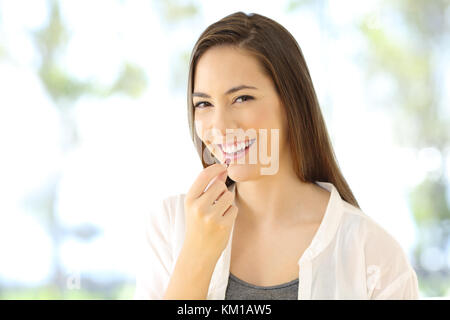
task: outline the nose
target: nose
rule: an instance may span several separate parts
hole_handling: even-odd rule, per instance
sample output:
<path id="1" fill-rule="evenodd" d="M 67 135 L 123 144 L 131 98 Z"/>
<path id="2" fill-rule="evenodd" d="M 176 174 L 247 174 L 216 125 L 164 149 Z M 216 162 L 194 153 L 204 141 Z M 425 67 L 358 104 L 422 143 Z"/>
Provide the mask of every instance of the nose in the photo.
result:
<path id="1" fill-rule="evenodd" d="M 214 108 L 213 117 L 212 115 L 210 126 L 211 126 L 213 142 L 219 143 L 223 141 L 227 135 L 227 129 L 232 131 L 235 127 L 235 123 L 231 113 L 224 107 L 220 106 Z"/>

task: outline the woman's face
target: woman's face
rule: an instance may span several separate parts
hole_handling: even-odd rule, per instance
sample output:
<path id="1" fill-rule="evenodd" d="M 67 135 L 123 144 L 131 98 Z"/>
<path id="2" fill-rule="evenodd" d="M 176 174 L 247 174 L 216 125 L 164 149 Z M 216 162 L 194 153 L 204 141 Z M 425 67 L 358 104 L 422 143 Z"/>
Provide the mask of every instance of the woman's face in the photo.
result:
<path id="1" fill-rule="evenodd" d="M 266 168 L 276 163 L 276 171 L 286 148 L 286 118 L 284 110 L 271 78 L 264 74 L 258 60 L 242 49 L 230 46 L 217 46 L 207 50 L 198 61 L 195 72 L 193 95 L 194 117 L 196 133 L 214 156 L 223 164 L 228 157 L 231 161 L 228 171 L 229 178 L 238 181 L 253 180 L 261 175 L 261 168 Z M 236 159 L 232 149 L 227 153 L 222 152 L 224 144 L 255 140 L 241 158 Z M 250 88 L 243 88 L 226 93 L 231 89 L 246 85 Z M 263 174 L 277 174 L 273 172 Z"/>

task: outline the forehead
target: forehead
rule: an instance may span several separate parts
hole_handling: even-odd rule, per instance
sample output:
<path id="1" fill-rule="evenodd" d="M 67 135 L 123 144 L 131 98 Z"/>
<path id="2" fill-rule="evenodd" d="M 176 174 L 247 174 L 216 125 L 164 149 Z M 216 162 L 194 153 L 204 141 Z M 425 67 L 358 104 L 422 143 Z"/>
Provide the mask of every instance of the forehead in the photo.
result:
<path id="1" fill-rule="evenodd" d="M 267 80 L 262 78 L 266 76 L 262 72 L 261 67 L 257 59 L 245 50 L 229 46 L 219 46 L 208 49 L 199 59 L 196 66 L 194 82 L 194 90 L 209 91 L 219 90 L 224 91 L 234 86 L 242 84 L 253 85 L 257 87 Z"/>

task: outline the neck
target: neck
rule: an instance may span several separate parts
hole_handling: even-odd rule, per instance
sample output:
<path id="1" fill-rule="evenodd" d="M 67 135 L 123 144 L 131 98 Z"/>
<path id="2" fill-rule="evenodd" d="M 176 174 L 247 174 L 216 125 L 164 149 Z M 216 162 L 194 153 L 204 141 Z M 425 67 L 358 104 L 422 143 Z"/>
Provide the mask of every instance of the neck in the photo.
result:
<path id="1" fill-rule="evenodd" d="M 304 222 L 309 224 L 313 219 L 311 207 L 311 201 L 314 196 L 312 183 L 306 183 L 301 181 L 296 175 L 293 169 L 292 161 L 286 161 L 286 163 L 280 163 L 278 172 L 274 175 L 261 175 L 256 179 L 248 181 L 236 182 L 236 190 L 235 203 L 239 209 L 238 219 L 255 227 L 267 227 L 292 225 Z"/>

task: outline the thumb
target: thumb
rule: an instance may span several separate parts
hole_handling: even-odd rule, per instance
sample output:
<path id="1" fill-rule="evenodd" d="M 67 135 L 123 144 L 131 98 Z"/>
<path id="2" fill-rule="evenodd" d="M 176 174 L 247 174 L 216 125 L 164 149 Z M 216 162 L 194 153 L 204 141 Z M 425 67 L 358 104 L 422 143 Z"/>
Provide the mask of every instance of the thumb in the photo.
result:
<path id="1" fill-rule="evenodd" d="M 223 181 L 224 182 L 226 181 L 227 177 L 227 171 L 224 171 L 224 172 L 220 174 L 217 178 L 218 179 Z"/>
<path id="2" fill-rule="evenodd" d="M 226 182 L 227 175 L 227 171 L 224 171 L 224 172 L 220 174 L 220 175 L 213 178 L 206 187 L 204 191 L 202 192 L 206 192 L 209 188 L 216 180 L 220 180 L 221 181 Z"/>

